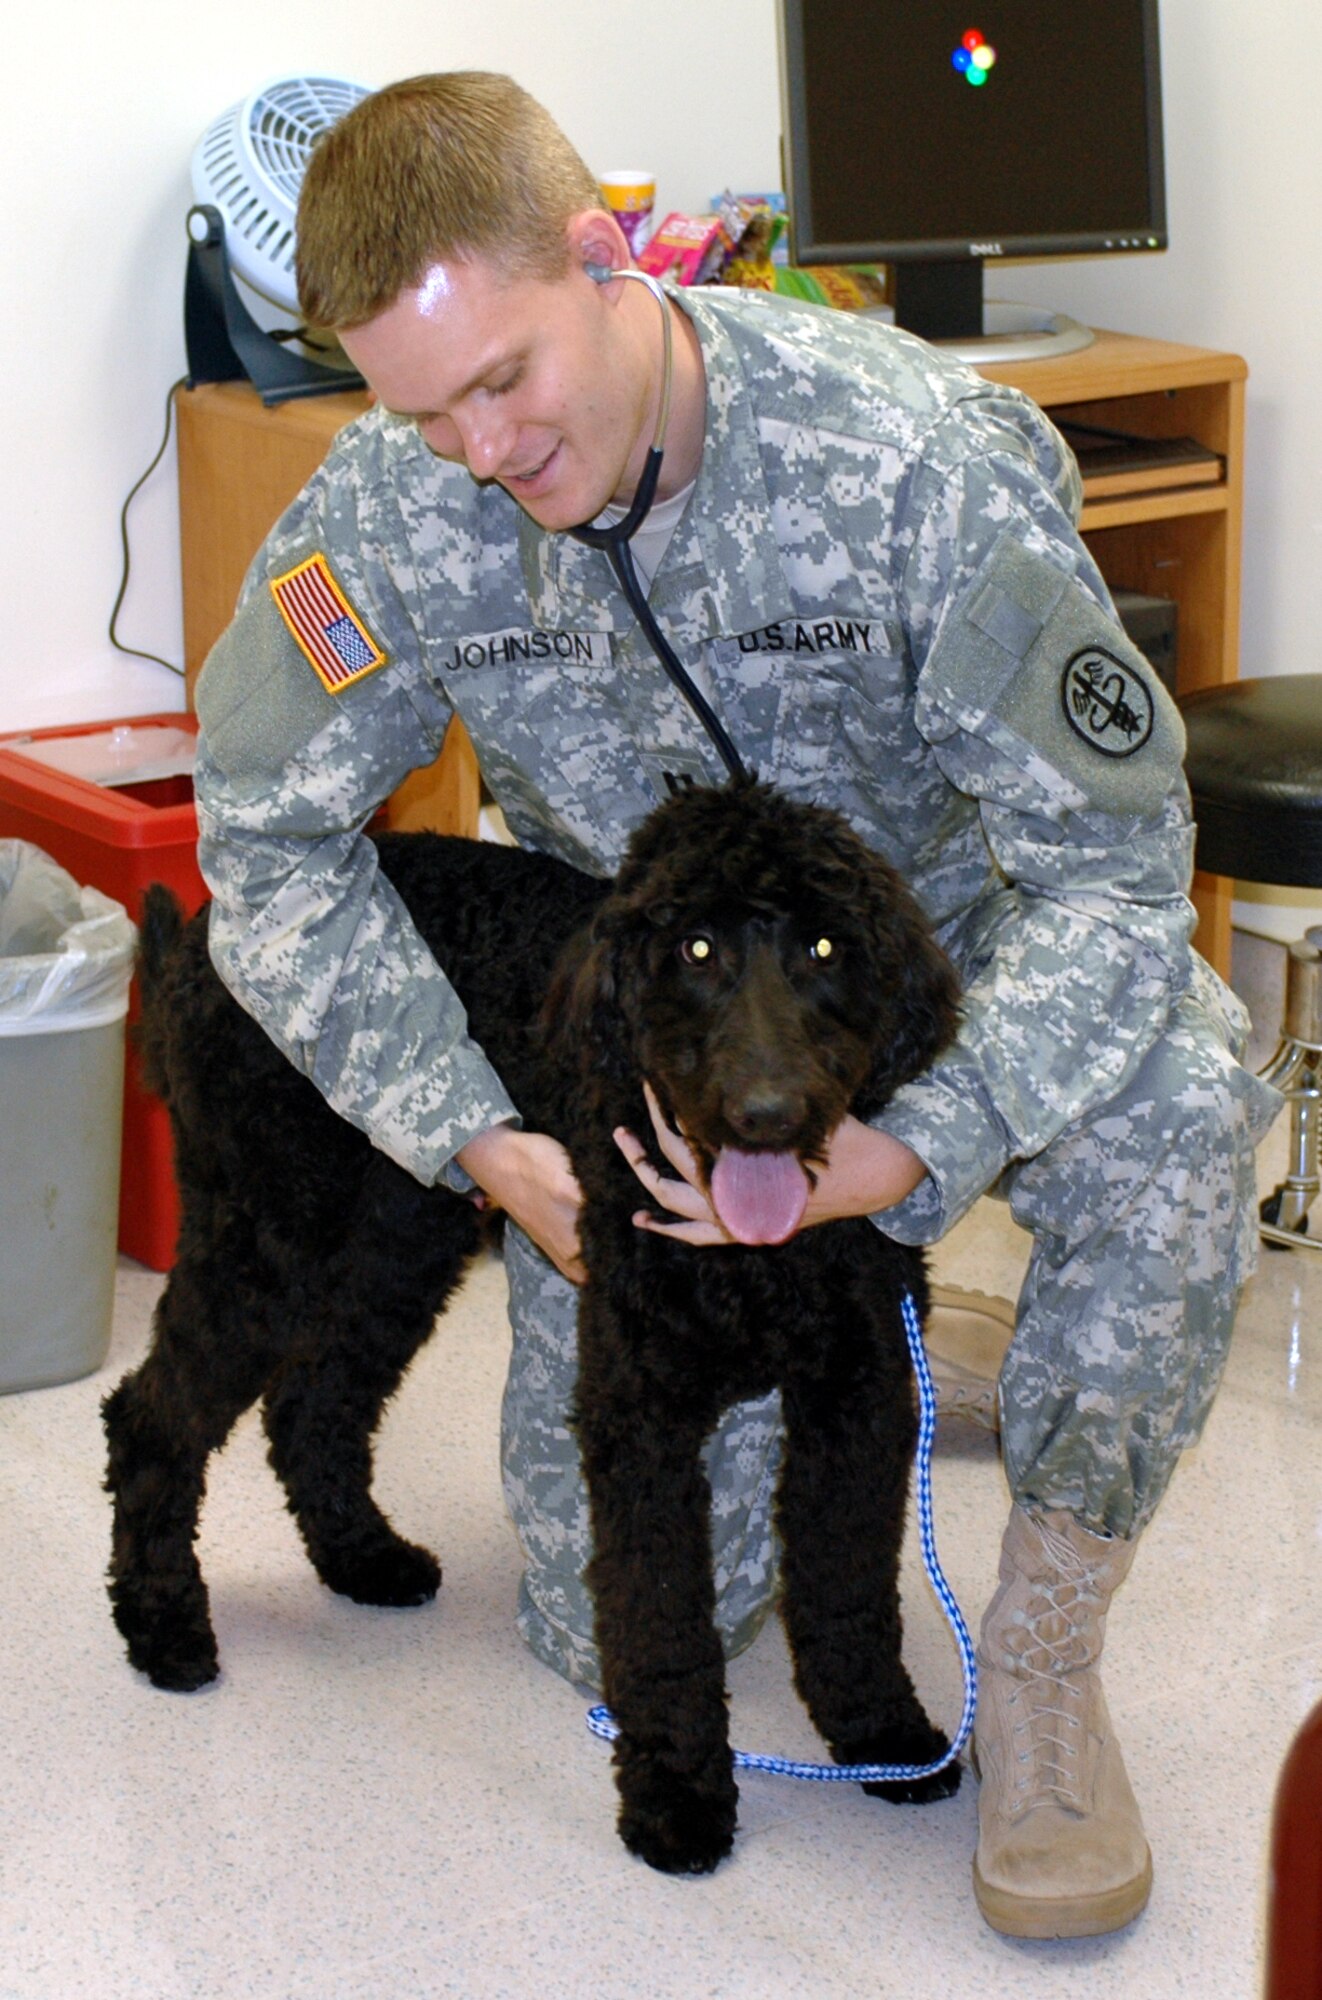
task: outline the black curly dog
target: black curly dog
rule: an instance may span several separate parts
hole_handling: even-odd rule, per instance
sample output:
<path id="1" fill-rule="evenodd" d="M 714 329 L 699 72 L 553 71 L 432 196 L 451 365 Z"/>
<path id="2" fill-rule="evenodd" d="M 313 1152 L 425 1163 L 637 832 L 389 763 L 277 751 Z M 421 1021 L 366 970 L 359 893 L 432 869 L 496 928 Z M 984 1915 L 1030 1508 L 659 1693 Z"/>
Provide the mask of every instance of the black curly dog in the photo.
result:
<path id="1" fill-rule="evenodd" d="M 750 782 L 681 792 L 640 826 L 614 884 L 595 881 L 548 857 L 432 835 L 382 837 L 380 861 L 466 1005 L 471 1034 L 493 1061 L 530 1128 L 562 1139 L 584 1190 L 580 1359 L 575 1417 L 596 1548 L 589 1570 L 606 1698 L 621 1728 L 615 1751 L 623 1841 L 658 1869 L 703 1873 L 730 1851 L 737 1814 L 700 1449 L 727 1406 L 780 1387 L 786 1436 L 776 1518 L 783 1549 L 782 1605 L 800 1695 L 837 1761 L 927 1763 L 945 1750 L 902 1665 L 897 1573 L 917 1417 L 900 1298 L 927 1302 L 922 1259 L 859 1218 L 794 1232 L 814 1164 L 847 1109 L 867 1117 L 928 1064 L 954 1031 L 955 980 L 906 888 L 839 816 Z M 185 926 L 167 891 L 149 891 L 142 949 L 145 1059 L 172 1115 L 183 1215 L 177 1260 L 159 1304 L 150 1356 L 104 1403 L 115 1519 L 109 1594 L 131 1661 L 162 1688 L 194 1689 L 219 1671 L 194 1540 L 207 1463 L 243 1410 L 262 1397 L 271 1460 L 320 1578 L 364 1604 L 421 1604 L 440 1584 L 435 1558 L 397 1535 L 371 1498 L 372 1436 L 382 1410 L 478 1245 L 482 1220 L 468 1200 L 417 1184 L 332 1111 L 225 991 L 207 960 L 204 913 Z M 644 1077 L 700 1159 L 731 1247 L 694 1249 L 636 1228 L 641 1189 L 610 1135 L 628 1126 L 663 1168 L 641 1092 Z M 867 1787 L 891 1799 L 931 1800 L 957 1788 L 954 1765 L 930 1780 Z"/>

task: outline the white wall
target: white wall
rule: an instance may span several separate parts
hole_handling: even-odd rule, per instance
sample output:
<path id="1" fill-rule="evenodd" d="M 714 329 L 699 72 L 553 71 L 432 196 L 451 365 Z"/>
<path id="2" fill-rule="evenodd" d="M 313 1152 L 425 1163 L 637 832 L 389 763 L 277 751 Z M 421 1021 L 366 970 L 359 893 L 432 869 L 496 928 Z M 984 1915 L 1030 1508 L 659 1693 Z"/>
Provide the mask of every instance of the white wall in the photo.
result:
<path id="1" fill-rule="evenodd" d="M 655 165 L 662 207 L 699 208 L 718 186 L 775 184 L 779 124 L 772 0 L 671 0 L 664 17 L 632 0 L 485 0 L 481 8 L 451 0 L 234 0 L 187 9 L 159 0 L 132 0 L 112 11 L 86 0 L 41 9 L 30 0 L 10 38 L 10 93 L 0 131 L 9 304 L 0 327 L 0 364 L 11 395 L 0 522 L 6 556 L 5 646 L 0 651 L 0 731 L 181 705 L 181 683 L 164 670 L 123 660 L 104 634 L 119 575 L 118 507 L 159 443 L 167 388 L 184 370 L 181 310 L 190 150 L 210 120 L 268 76 L 317 66 L 376 85 L 415 70 L 464 66 L 506 68 L 544 100 L 595 166 Z M 1322 154 L 1313 75 L 1300 49 L 1299 9 L 1287 0 L 1261 0 L 1249 19 L 1239 0 L 1164 0 L 1162 13 L 1171 252 L 1161 257 L 1010 269 L 993 277 L 994 293 L 1055 303 L 1095 323 L 1236 350 L 1250 360 L 1242 671 L 1259 673 L 1322 668 L 1322 630 L 1313 610 L 1314 565 L 1322 565 L 1322 399 L 1315 387 L 1322 320 Z M 179 661 L 182 651 L 172 451 L 130 517 L 135 566 L 120 636 Z"/>

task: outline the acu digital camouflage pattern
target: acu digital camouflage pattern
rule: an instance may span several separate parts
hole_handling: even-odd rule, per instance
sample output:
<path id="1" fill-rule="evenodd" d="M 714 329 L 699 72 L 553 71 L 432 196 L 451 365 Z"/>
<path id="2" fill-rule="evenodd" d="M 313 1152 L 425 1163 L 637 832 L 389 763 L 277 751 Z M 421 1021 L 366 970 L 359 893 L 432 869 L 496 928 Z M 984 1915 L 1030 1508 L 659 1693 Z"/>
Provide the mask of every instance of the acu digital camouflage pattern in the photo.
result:
<path id="1" fill-rule="evenodd" d="M 1131 1535 L 1146 1519 L 1213 1394 L 1251 1244 L 1251 1152 L 1278 1100 L 1235 1064 L 1243 1013 L 1189 949 L 1191 835 L 1178 712 L 1111 617 L 1103 582 L 1077 536 L 1078 472 L 1037 407 L 901 334 L 761 294 L 678 293 L 701 338 L 707 375 L 707 440 L 694 494 L 653 581 L 650 604 L 750 766 L 790 794 L 836 806 L 911 882 L 966 979 L 964 1025 L 955 1047 L 877 1121 L 925 1159 L 930 1177 L 883 1221 L 902 1240 L 932 1241 L 998 1182 L 1037 1239 L 1004 1391 L 1006 1457 L 1016 1497 L 1071 1509 L 1091 1528 Z M 212 948 L 222 975 L 335 1106 L 424 1182 L 438 1179 L 468 1136 L 517 1115 L 359 832 L 402 775 L 434 757 L 452 712 L 463 717 L 515 837 L 601 874 L 614 870 L 629 832 L 676 779 L 721 782 L 721 762 L 638 631 L 602 554 L 539 530 L 502 491 L 434 458 L 410 426 L 378 410 L 349 428 L 257 558 L 236 620 L 199 682 L 201 864 L 214 893 Z M 576 1574 L 586 1529 L 560 1386 L 519 1391 L 525 1303 L 573 1368 L 573 1292 L 545 1271 L 540 1287 L 515 1287 L 516 1352 L 505 1443 L 507 1487 L 532 1560 Z M 319 552 L 387 664 L 332 696 L 295 645 L 267 586 Z M 739 1496 L 764 1488 L 773 1426 L 726 1486 L 741 1549 L 750 1546 Z M 542 1650 L 579 1672 L 590 1626 L 578 1585 L 560 1609 L 577 1639 Z M 751 1572 L 766 1574 L 765 1519 Z"/>

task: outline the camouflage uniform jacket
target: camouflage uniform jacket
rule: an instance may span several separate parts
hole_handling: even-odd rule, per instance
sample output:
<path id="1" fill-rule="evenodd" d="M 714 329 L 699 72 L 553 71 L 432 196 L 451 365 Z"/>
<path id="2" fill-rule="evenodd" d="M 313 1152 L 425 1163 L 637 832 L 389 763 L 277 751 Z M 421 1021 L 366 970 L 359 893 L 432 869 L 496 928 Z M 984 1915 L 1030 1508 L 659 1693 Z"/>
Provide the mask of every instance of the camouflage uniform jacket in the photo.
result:
<path id="1" fill-rule="evenodd" d="M 968 992 L 961 1038 L 930 1074 L 902 1091 L 880 1122 L 924 1157 L 931 1176 L 886 1226 L 923 1240 L 941 1233 L 1012 1160 L 1037 1155 L 1068 1122 L 1121 1090 L 1194 973 L 1187 894 L 1192 846 L 1178 713 L 1110 617 L 1104 585 L 1075 530 L 1080 491 L 1074 462 L 1037 406 L 900 333 L 750 293 L 679 294 L 703 344 L 708 426 L 697 487 L 653 581 L 651 606 L 750 766 L 788 792 L 838 806 L 909 879 L 963 970 Z M 362 825 L 408 770 L 432 760 L 454 711 L 470 729 L 486 781 L 518 839 L 599 873 L 614 870 L 629 832 L 676 776 L 723 777 L 715 751 L 649 651 L 600 553 L 539 529 L 504 492 L 433 456 L 409 424 L 378 410 L 349 427 L 268 540 L 198 686 L 200 863 L 213 892 L 212 951 L 225 980 L 336 1107 L 423 1181 L 436 1180 L 468 1137 L 518 1112 L 466 1030 L 462 1010 L 377 868 Z M 290 574 L 328 588 L 336 658 L 288 597 Z"/>

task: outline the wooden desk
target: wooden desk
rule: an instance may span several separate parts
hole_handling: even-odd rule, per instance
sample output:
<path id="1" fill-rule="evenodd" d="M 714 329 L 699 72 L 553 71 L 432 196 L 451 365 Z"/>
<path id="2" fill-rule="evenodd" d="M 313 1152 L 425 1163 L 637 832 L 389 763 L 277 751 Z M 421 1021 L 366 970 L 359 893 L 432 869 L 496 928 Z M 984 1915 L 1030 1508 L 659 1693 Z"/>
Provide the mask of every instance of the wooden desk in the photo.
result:
<path id="1" fill-rule="evenodd" d="M 1110 584 L 1176 600 L 1179 620 L 1178 676 L 1180 692 L 1235 679 L 1238 672 L 1245 362 L 1236 355 L 1101 331 L 1089 348 L 1058 359 L 986 366 L 986 376 L 1023 388 L 1055 418 L 1151 436 L 1192 436 L 1224 458 L 1224 477 L 1213 483 L 1090 498 L 1085 487 L 1083 536 Z M 266 407 L 245 382 L 178 392 L 179 465 L 186 664 L 190 683 L 232 612 L 243 573 L 272 523 L 319 464 L 335 432 L 368 406 L 362 391 Z M 475 830 L 479 782 L 470 744 L 456 722 L 436 767 L 413 776 L 390 803 L 391 824 Z M 1200 875 L 1195 883 L 1200 948 L 1223 975 L 1229 968 L 1231 883 Z"/>
<path id="2" fill-rule="evenodd" d="M 232 382 L 176 391 L 186 679 L 189 695 L 209 650 L 231 619 L 244 574 L 267 532 L 319 466 L 336 432 L 368 408 L 366 392 L 353 391 L 266 408 L 247 383 Z"/>

